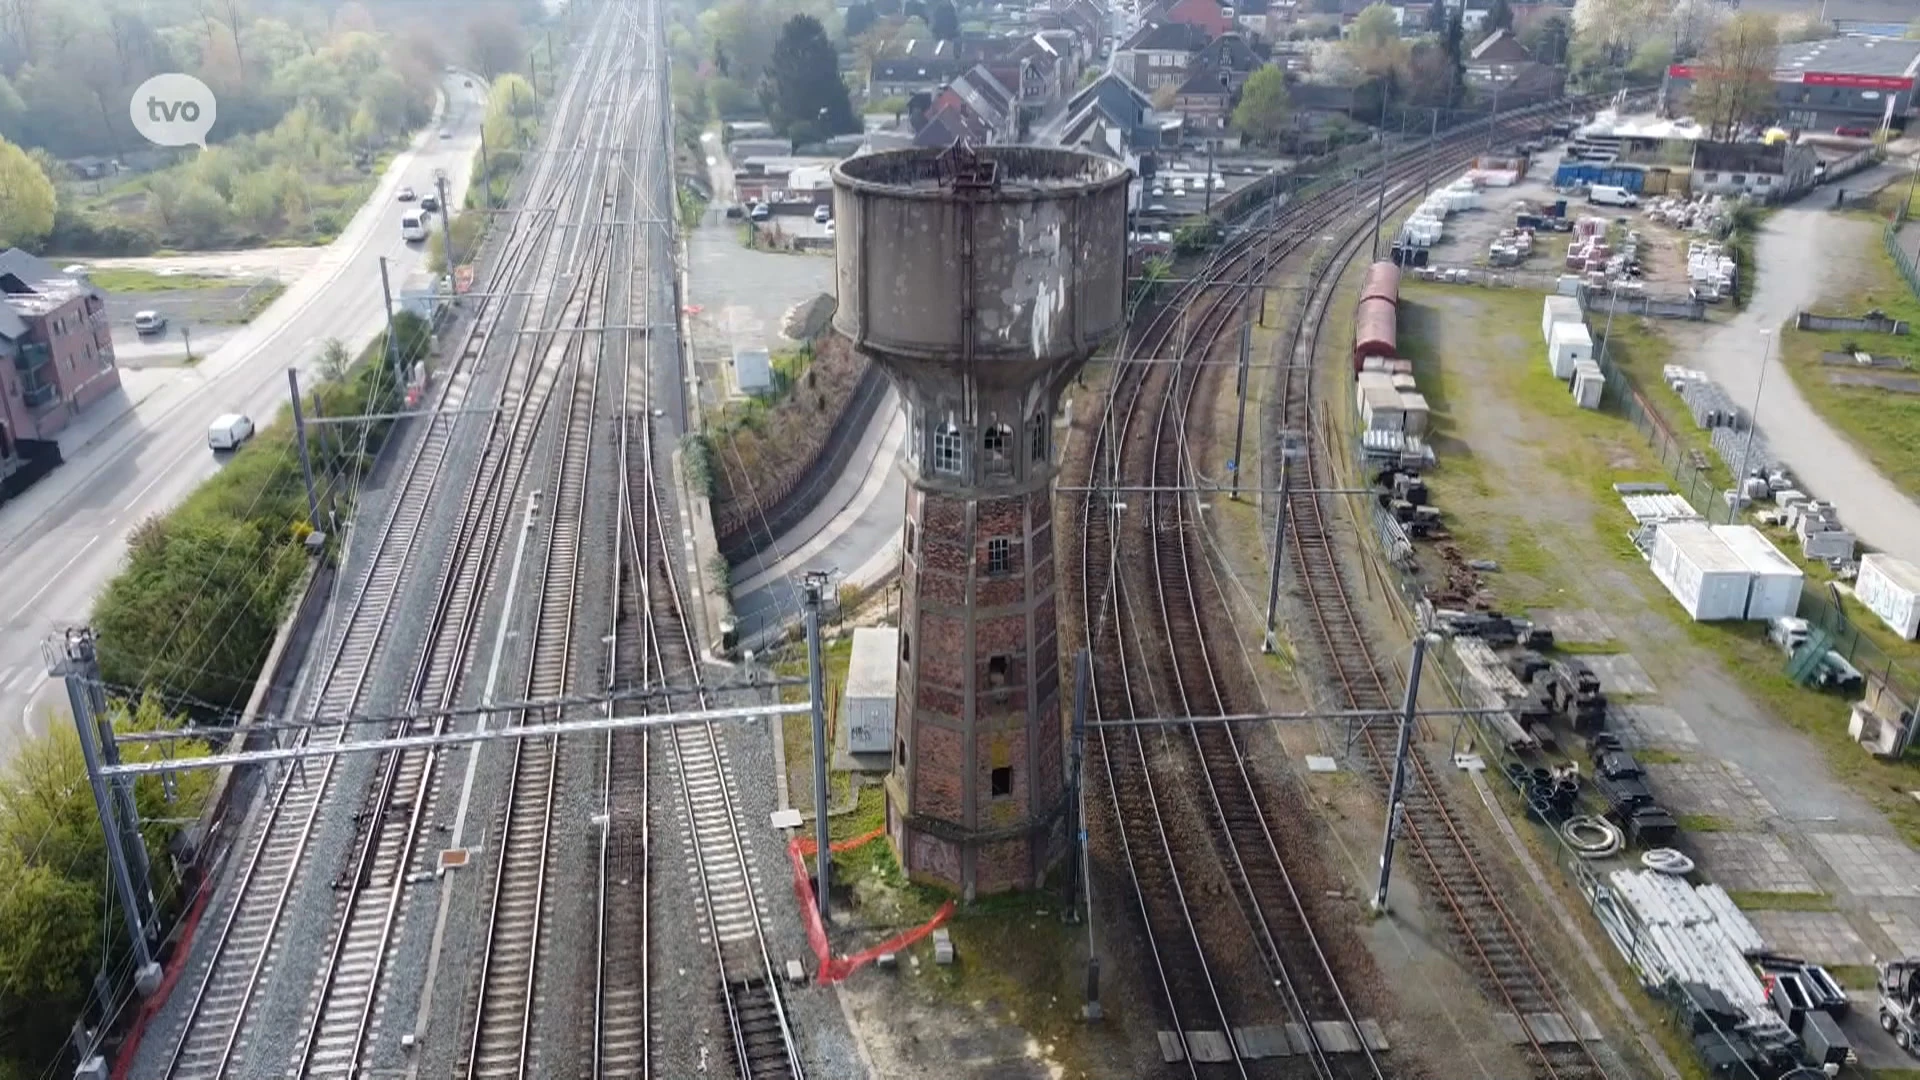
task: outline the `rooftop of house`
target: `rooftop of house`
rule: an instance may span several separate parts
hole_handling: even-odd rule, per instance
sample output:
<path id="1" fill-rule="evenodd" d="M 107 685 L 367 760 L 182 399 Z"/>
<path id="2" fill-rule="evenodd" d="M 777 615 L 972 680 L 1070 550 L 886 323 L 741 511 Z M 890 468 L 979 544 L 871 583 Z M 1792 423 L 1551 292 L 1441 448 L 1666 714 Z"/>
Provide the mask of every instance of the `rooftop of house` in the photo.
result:
<path id="1" fill-rule="evenodd" d="M 1109 71 L 1074 95 L 1067 107 L 1070 114 L 1078 114 L 1092 102 L 1101 101 L 1109 114 L 1124 122 L 1136 122 L 1150 106 L 1151 100 L 1124 76 L 1117 72 Z"/>
<path id="2" fill-rule="evenodd" d="M 1783 45 L 1777 52 L 1776 72 L 1814 72 L 1895 77 L 1920 75 L 1920 40 L 1912 40 L 1860 37 L 1842 37 L 1818 41 Z"/>
<path id="3" fill-rule="evenodd" d="M 983 65 L 976 65 L 950 83 L 949 89 L 965 101 L 972 110 L 991 125 L 996 125 L 1006 120 L 1013 106 L 1013 94 Z"/>
<path id="4" fill-rule="evenodd" d="M 1483 63 L 1518 63 L 1531 59 L 1528 51 L 1504 29 L 1497 29 L 1470 51 L 1470 60 Z"/>
<path id="5" fill-rule="evenodd" d="M 1248 72 L 1260 66 L 1261 61 L 1245 38 L 1238 33 L 1224 35 L 1206 44 L 1195 56 L 1194 65 L 1225 69 L 1236 72 Z"/>
<path id="6" fill-rule="evenodd" d="M 1142 51 L 1174 51 L 1197 52 L 1209 42 L 1209 35 L 1203 30 L 1189 24 L 1169 21 L 1150 23 L 1142 26 L 1119 47 L 1123 50 Z"/>
<path id="7" fill-rule="evenodd" d="M 990 133 L 982 120 L 969 109 L 963 101 L 948 99 L 934 110 L 915 137 L 916 144 L 923 147 L 945 148 L 963 140 L 975 145 L 984 145 L 989 141 Z"/>
<path id="8" fill-rule="evenodd" d="M 81 296 L 101 296 L 100 291 L 82 278 L 62 272 L 50 264 L 14 247 L 0 253 L 0 314 L 0 338 L 17 339 L 27 335 L 29 328 L 24 320 L 51 312 Z"/>
<path id="9" fill-rule="evenodd" d="M 1226 98 L 1232 95 L 1232 86 L 1230 78 L 1223 79 L 1224 69 L 1207 65 L 1195 65 L 1175 92 L 1181 97 L 1199 97 Z"/>

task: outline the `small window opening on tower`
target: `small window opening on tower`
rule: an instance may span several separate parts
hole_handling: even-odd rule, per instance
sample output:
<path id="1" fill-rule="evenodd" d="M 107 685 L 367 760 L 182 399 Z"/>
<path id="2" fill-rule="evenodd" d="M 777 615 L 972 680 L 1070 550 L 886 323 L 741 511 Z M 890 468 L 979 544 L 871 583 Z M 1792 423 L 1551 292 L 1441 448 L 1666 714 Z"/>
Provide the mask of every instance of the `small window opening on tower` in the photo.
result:
<path id="1" fill-rule="evenodd" d="M 990 782 L 991 786 L 991 795 L 995 798 L 1002 798 L 1010 796 L 1012 792 L 1012 771 L 1010 766 L 1003 766 L 992 769 Z"/>

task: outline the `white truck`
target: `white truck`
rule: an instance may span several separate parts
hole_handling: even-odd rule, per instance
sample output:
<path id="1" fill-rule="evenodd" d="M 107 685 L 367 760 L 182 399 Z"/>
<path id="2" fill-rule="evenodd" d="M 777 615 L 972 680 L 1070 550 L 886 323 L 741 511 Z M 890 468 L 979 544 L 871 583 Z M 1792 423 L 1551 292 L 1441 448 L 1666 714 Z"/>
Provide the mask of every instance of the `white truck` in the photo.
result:
<path id="1" fill-rule="evenodd" d="M 1589 203 L 1597 205 L 1633 208 L 1639 205 L 1638 197 L 1624 188 L 1613 185 L 1602 185 L 1596 184 L 1589 189 Z"/>

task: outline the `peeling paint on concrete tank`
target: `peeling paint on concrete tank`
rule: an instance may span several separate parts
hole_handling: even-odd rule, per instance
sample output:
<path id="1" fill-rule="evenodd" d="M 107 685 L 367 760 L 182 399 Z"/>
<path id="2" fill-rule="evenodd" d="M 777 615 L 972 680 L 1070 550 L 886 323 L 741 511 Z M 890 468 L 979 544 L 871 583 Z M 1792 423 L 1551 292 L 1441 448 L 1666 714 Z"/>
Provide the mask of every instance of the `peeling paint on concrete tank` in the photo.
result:
<path id="1" fill-rule="evenodd" d="M 1051 511 L 1057 395 L 1096 347 L 1123 326 L 1127 170 L 1108 160 L 1069 151 L 1021 147 L 882 153 L 849 159 L 835 169 L 839 298 L 834 325 L 885 371 L 900 393 L 908 428 L 906 526 L 903 550 L 895 765 L 886 782 L 888 834 L 909 874 L 959 889 L 966 895 L 1037 885 L 1065 849 L 1066 778 Z"/>

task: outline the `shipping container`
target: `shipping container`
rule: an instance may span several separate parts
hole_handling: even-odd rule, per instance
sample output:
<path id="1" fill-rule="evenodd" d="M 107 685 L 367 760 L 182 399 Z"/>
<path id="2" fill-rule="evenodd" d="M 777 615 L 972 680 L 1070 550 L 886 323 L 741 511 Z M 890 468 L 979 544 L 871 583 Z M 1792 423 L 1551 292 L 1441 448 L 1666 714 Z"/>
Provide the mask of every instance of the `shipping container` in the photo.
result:
<path id="1" fill-rule="evenodd" d="M 1714 533 L 1743 561 L 1751 575 L 1745 618 L 1749 620 L 1765 620 L 1796 615 L 1804 583 L 1804 572 L 1752 525 L 1712 525 Z"/>
<path id="2" fill-rule="evenodd" d="M 857 628 L 854 632 L 851 658 L 843 701 L 842 714 L 847 725 L 847 748 L 852 754 L 893 754 L 899 645 L 899 630 L 892 628 Z"/>
<path id="3" fill-rule="evenodd" d="M 1893 630 L 1908 641 L 1920 637 L 1920 568 L 1905 560 L 1876 553 L 1863 556 L 1854 588 L 1855 596 Z"/>
<path id="4" fill-rule="evenodd" d="M 1371 356 L 1391 357 L 1397 354 L 1397 310 L 1394 303 L 1378 298 L 1362 300 L 1357 308 L 1354 354 L 1355 371 L 1360 370 L 1362 359 Z"/>
<path id="5" fill-rule="evenodd" d="M 1578 322 L 1555 323 L 1549 337 L 1547 352 L 1549 367 L 1556 378 L 1566 380 L 1571 377 L 1577 362 L 1593 360 L 1593 343 L 1590 333 L 1584 323 Z"/>
<path id="6" fill-rule="evenodd" d="M 1579 300 L 1571 295 L 1550 295 L 1545 298 L 1543 307 L 1542 330 L 1542 343 L 1551 343 L 1553 326 L 1558 323 L 1578 323 L 1583 321 L 1583 314 Z"/>
<path id="7" fill-rule="evenodd" d="M 1654 574 L 1695 621 L 1738 620 L 1744 618 L 1752 576 L 1745 563 L 1708 525 L 1700 522 L 1670 522 L 1657 526 L 1649 560 Z"/>
<path id="8" fill-rule="evenodd" d="M 1376 261 L 1369 266 L 1360 295 L 1362 301 L 1369 299 L 1383 299 L 1397 305 L 1399 294 L 1400 271 L 1398 266 L 1389 261 Z"/>
<path id="9" fill-rule="evenodd" d="M 1560 165 L 1555 174 L 1554 186 L 1563 188 L 1574 187 L 1590 187 L 1596 185 L 1622 187 L 1629 192 L 1638 193 L 1645 188 L 1645 171 L 1637 167 L 1587 162 L 1567 162 Z"/>
<path id="10" fill-rule="evenodd" d="M 1390 386 L 1368 385 L 1359 388 L 1359 409 L 1363 428 L 1367 430 L 1404 431 L 1404 415 L 1401 394 Z"/>

